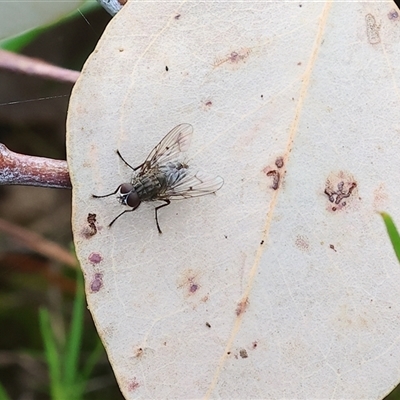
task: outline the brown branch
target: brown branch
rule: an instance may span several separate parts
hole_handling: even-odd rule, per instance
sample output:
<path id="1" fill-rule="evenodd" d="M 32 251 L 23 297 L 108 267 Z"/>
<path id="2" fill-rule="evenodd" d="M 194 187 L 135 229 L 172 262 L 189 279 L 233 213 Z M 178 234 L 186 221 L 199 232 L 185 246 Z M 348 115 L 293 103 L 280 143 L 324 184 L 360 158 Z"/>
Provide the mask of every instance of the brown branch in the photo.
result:
<path id="1" fill-rule="evenodd" d="M 5 145 L 0 143 L 0 185 L 12 184 L 15 185 L 24 185 L 57 188 L 62 188 L 71 189 L 71 184 L 68 171 L 67 162 L 62 160 L 57 160 L 33 156 L 24 155 L 10 151 Z"/>
<path id="2" fill-rule="evenodd" d="M 4 50 L 0 50 L 0 69 L 8 70 L 13 72 L 22 73 L 29 75 L 55 80 L 63 82 L 75 83 L 79 76 L 80 72 L 63 68 L 53 65 L 41 60 L 17 54 Z"/>
<path id="3" fill-rule="evenodd" d="M 78 263 L 74 256 L 69 253 L 69 252 L 59 245 L 51 241 L 44 238 L 38 234 L 15 225 L 0 218 L 0 231 L 1 231 L 12 237 L 20 243 L 31 250 L 36 252 L 46 257 L 57 261 L 70 267 L 77 268 Z"/>

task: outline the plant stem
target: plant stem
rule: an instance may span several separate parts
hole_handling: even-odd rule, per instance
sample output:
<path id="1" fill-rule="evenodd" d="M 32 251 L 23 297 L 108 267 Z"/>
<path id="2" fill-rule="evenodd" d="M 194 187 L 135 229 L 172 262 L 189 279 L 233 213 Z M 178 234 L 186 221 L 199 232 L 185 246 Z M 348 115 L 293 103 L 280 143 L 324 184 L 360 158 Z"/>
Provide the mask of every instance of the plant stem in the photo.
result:
<path id="1" fill-rule="evenodd" d="M 7 184 L 37 186 L 43 187 L 72 189 L 67 165 L 66 161 L 26 155 L 21 154 L 10 151 L 5 145 L 0 143 L 0 184 L 4 185 Z"/>

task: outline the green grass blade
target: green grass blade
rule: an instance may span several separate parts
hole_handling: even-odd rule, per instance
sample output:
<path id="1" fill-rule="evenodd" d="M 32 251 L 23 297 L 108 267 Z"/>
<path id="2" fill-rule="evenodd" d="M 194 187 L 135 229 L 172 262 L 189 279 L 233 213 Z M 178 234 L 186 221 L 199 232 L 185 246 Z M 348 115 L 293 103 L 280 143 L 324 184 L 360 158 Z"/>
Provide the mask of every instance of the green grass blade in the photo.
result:
<path id="1" fill-rule="evenodd" d="M 400 237 L 397 229 L 393 221 L 389 215 L 389 214 L 382 212 L 379 214 L 381 215 L 383 219 L 390 239 L 396 255 L 399 262 L 400 264 Z"/>
<path id="2" fill-rule="evenodd" d="M 72 389 L 76 383 L 79 366 L 79 358 L 81 347 L 83 327 L 84 317 L 85 299 L 82 276 L 78 271 L 77 282 L 77 286 L 70 329 L 68 334 L 65 358 L 65 375 L 64 384 Z"/>
<path id="3" fill-rule="evenodd" d="M 100 339 L 98 338 L 97 342 L 95 347 L 89 356 L 85 364 L 84 365 L 82 373 L 82 378 L 85 382 L 86 381 L 88 380 L 96 364 L 97 364 L 101 357 L 104 353 L 104 348 Z"/>
<path id="4" fill-rule="evenodd" d="M 0 400 L 11 400 L 2 384 L 0 382 Z"/>
<path id="5" fill-rule="evenodd" d="M 49 370 L 50 383 L 50 387 L 51 395 L 53 399 L 61 400 L 65 398 L 64 397 L 62 388 L 61 373 L 61 361 L 58 353 L 57 348 L 56 342 L 52 330 L 50 320 L 49 312 L 45 309 L 41 308 L 39 311 L 39 317 L 41 334 L 43 339 L 46 357 Z"/>

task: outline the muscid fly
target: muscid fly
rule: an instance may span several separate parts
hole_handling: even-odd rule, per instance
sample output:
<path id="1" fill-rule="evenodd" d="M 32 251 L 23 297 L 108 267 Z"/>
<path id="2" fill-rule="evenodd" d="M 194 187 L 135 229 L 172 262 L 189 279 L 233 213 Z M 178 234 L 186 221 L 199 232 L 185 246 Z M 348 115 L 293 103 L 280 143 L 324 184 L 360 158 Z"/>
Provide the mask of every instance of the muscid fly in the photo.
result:
<path id="1" fill-rule="evenodd" d="M 180 124 L 171 130 L 150 153 L 143 163 L 134 168 L 124 159 L 117 149 L 117 154 L 126 165 L 133 170 L 134 174 L 130 182 L 119 185 L 114 192 L 104 195 L 91 195 L 95 198 L 102 198 L 117 194 L 120 203 L 131 208 L 122 212 L 113 219 L 109 225 L 111 227 L 118 218 L 124 214 L 136 210 L 143 201 L 163 201 L 164 204 L 155 207 L 155 217 L 158 233 L 162 233 L 158 220 L 158 210 L 170 204 L 170 200 L 186 199 L 214 193 L 221 188 L 224 182 L 221 176 L 213 176 L 200 171 L 192 171 L 183 159 L 184 152 L 189 148 L 194 128 L 189 124 Z"/>

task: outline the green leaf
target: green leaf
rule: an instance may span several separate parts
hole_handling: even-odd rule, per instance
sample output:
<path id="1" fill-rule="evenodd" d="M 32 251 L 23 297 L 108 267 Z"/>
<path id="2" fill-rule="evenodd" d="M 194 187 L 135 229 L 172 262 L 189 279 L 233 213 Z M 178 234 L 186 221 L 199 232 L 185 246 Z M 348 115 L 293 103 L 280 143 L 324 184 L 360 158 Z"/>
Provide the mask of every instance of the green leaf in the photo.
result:
<path id="1" fill-rule="evenodd" d="M 400 263 L 400 237 L 397 229 L 390 215 L 384 212 L 381 212 L 380 215 L 381 215 L 383 219 L 390 239 L 398 260 Z"/>
<path id="2" fill-rule="evenodd" d="M 0 382 L 0 400 L 9 400 L 11 399 L 8 395 L 2 384 Z"/>
<path id="3" fill-rule="evenodd" d="M 43 340 L 44 341 L 45 353 L 49 369 L 51 394 L 53 399 L 60 399 L 60 400 L 64 398 L 63 394 L 61 378 L 61 362 L 57 348 L 56 342 L 52 331 L 49 313 L 48 310 L 41 308 L 39 311 L 40 328 Z"/>
<path id="4" fill-rule="evenodd" d="M 84 294 L 83 281 L 81 274 L 78 273 L 77 281 L 76 296 L 75 298 L 71 324 L 69 333 L 67 339 L 65 358 L 65 372 L 64 383 L 66 387 L 73 388 L 76 381 L 79 364 L 79 359 L 82 337 L 85 298 Z"/>

